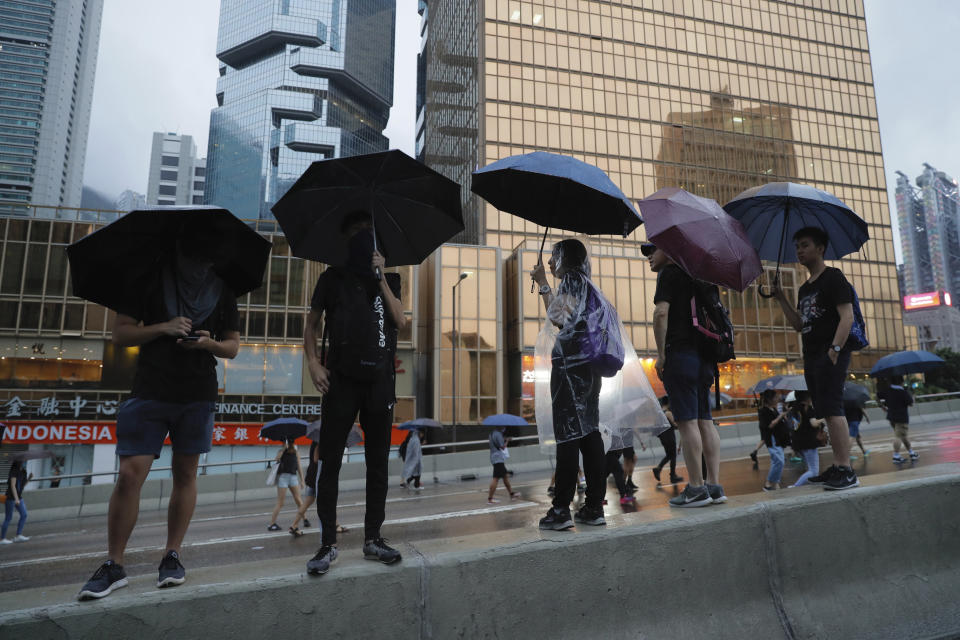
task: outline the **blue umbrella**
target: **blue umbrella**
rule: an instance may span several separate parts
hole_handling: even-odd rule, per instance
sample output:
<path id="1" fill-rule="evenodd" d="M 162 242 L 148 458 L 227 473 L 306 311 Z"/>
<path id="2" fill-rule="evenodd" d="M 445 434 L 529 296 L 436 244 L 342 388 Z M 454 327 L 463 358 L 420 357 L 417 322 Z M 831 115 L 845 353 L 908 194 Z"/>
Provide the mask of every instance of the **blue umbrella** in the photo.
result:
<path id="1" fill-rule="evenodd" d="M 500 426 L 506 427 L 515 426 L 528 426 L 529 422 L 525 419 L 519 416 L 511 414 L 497 414 L 486 417 L 481 423 L 485 426 L 499 427 Z"/>
<path id="2" fill-rule="evenodd" d="M 934 354 L 924 351 L 900 351 L 879 359 L 870 372 L 871 377 L 902 375 L 914 373 L 925 373 L 946 364 L 944 360 Z"/>
<path id="3" fill-rule="evenodd" d="M 774 182 L 751 188 L 738 195 L 723 207 L 732 217 L 740 220 L 761 260 L 777 260 L 777 278 L 781 262 L 796 262 L 792 244 L 794 233 L 805 227 L 816 227 L 824 230 L 830 238 L 824 259 L 835 260 L 859 250 L 869 237 L 867 223 L 835 196 L 825 191 L 806 185 L 784 182 Z M 761 293 L 765 298 L 772 295 Z"/>
<path id="4" fill-rule="evenodd" d="M 766 390 L 783 390 L 806 391 L 808 388 L 804 376 L 800 375 L 779 375 L 761 380 L 748 390 L 752 393 L 758 394 Z"/>
<path id="5" fill-rule="evenodd" d="M 420 418 L 414 420 L 408 421 L 398 425 L 397 429 L 404 430 L 417 430 L 429 427 L 432 428 L 441 428 L 443 427 L 442 423 L 432 419 L 426 418 Z"/>

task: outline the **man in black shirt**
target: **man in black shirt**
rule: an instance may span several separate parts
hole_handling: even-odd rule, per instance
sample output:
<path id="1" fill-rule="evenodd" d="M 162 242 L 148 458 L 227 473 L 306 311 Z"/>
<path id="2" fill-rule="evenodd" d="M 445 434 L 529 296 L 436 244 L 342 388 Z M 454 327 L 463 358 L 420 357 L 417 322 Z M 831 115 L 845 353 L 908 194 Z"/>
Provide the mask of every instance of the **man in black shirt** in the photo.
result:
<path id="1" fill-rule="evenodd" d="M 682 493 L 669 501 L 671 507 L 698 507 L 727 501 L 719 481 L 719 435 L 712 419 L 710 408 L 710 388 L 714 380 L 716 363 L 707 361 L 698 351 L 696 332 L 693 322 L 691 302 L 695 292 L 693 278 L 672 261 L 660 248 L 648 243 L 643 245 L 642 252 L 648 259 L 652 271 L 658 274 L 654 298 L 655 308 L 653 320 L 658 356 L 655 366 L 659 376 L 663 381 L 673 415 L 682 438 L 684 460 L 689 474 L 689 483 Z M 706 468 L 705 478 L 701 464 L 703 460 Z"/>
<path id="2" fill-rule="evenodd" d="M 159 457 L 165 439 L 169 434 L 173 450 L 171 463 L 173 481 L 168 510 L 167 550 L 159 568 L 158 587 L 174 586 L 185 582 L 185 572 L 178 553 L 195 508 L 197 494 L 196 473 L 200 454 L 211 450 L 215 406 L 218 394 L 215 357 L 234 359 L 239 349 L 238 314 L 235 296 L 213 270 L 212 262 L 203 256 L 204 248 L 188 246 L 188 240 L 181 240 L 174 258 L 158 272 L 155 281 L 146 287 L 142 300 L 132 301 L 129 308 L 118 310 L 111 338 L 115 346 L 140 348 L 131 396 L 121 406 L 117 415 L 117 449 L 120 467 L 108 511 L 108 559 L 78 593 L 79 600 L 102 598 L 128 582 L 122 566 L 124 551 L 138 516 L 141 489 L 154 460 Z"/>
<path id="3" fill-rule="evenodd" d="M 895 433 L 893 460 L 896 464 L 906 461 L 900 454 L 900 447 L 901 443 L 905 446 L 911 459 L 916 460 L 920 455 L 913 450 L 908 438 L 908 428 L 909 418 L 908 407 L 913 405 L 914 401 L 912 394 L 904 388 L 902 376 L 892 376 L 888 387 L 878 392 L 878 399 L 881 407 L 886 411 L 888 420 Z"/>
<path id="4" fill-rule="evenodd" d="M 827 421 L 834 461 L 833 465 L 821 474 L 809 479 L 810 483 L 822 483 L 827 490 L 841 490 L 859 486 L 859 480 L 850 466 L 850 449 L 849 430 L 843 407 L 843 386 L 850 362 L 851 350 L 845 346 L 854 321 L 852 288 L 840 270 L 825 265 L 824 256 L 829 238 L 824 230 L 814 227 L 805 227 L 795 233 L 793 239 L 798 261 L 809 271 L 809 278 L 800 286 L 795 309 L 778 282 L 773 286 L 776 297 L 790 324 L 801 334 L 805 377 L 817 417 Z"/>
<path id="5" fill-rule="evenodd" d="M 348 260 L 344 267 L 329 267 L 319 278 L 313 294 L 304 336 L 304 348 L 313 385 L 323 394 L 320 439 L 320 469 L 317 481 L 317 510 L 322 529 L 321 547 L 307 563 L 308 575 L 325 574 L 337 556 L 336 535 L 336 508 L 338 492 L 338 478 L 347 437 L 358 415 L 364 434 L 364 446 L 367 471 L 364 558 L 389 564 L 399 561 L 402 554 L 386 544 L 379 531 L 383 523 L 388 480 L 388 459 L 395 393 L 395 355 L 398 331 L 407 324 L 400 299 L 401 285 L 398 274 L 383 274 L 384 258 L 375 248 L 371 219 L 368 213 L 358 212 L 347 216 L 341 230 L 348 248 Z M 321 358 L 317 352 L 317 338 L 321 317 L 324 321 L 323 338 L 329 338 L 329 357 Z"/>

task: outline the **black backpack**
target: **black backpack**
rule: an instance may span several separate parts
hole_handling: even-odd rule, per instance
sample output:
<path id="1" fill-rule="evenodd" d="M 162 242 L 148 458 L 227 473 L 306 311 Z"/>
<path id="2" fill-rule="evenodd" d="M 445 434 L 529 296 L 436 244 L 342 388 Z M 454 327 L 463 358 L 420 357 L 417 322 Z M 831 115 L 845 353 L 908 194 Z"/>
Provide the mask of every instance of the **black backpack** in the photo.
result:
<path id="1" fill-rule="evenodd" d="M 360 381 L 371 381 L 392 370 L 394 349 L 396 344 L 396 329 L 388 317 L 382 294 L 378 287 L 373 294 L 361 280 L 348 272 L 331 268 L 328 272 L 337 292 L 331 304 L 327 305 L 323 336 L 322 359 L 326 362 L 326 345 L 329 338 L 331 357 L 327 366 L 347 377 Z M 384 277 L 396 275 L 385 273 Z"/>
<path id="2" fill-rule="evenodd" d="M 698 280 L 693 280 L 694 295 L 691 299 L 691 316 L 696 333 L 697 349 L 701 357 L 709 362 L 720 363 L 735 359 L 734 342 L 734 329 L 727 310 L 720 301 L 718 286 Z"/>

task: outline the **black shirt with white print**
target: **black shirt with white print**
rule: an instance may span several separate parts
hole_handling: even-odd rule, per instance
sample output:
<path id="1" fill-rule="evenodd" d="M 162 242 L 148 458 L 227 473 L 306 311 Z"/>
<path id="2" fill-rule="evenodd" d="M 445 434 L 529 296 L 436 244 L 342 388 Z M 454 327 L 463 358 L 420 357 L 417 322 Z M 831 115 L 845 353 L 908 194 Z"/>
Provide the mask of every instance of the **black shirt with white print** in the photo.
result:
<path id="1" fill-rule="evenodd" d="M 816 280 L 803 283 L 799 289 L 797 309 L 803 323 L 801 334 L 804 355 L 814 355 L 826 352 L 831 346 L 840 320 L 837 305 L 852 303 L 852 288 L 841 271 L 837 268 L 827 267 Z"/>

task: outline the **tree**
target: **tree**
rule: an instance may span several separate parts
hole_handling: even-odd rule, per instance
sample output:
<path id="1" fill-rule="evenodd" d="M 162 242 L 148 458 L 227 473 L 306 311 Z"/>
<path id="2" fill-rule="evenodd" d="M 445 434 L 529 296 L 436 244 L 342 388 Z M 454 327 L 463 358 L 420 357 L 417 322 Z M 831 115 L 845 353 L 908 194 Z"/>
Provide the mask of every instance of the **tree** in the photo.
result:
<path id="1" fill-rule="evenodd" d="M 943 348 L 938 350 L 934 353 L 945 361 L 945 365 L 925 374 L 925 386 L 930 387 L 938 387 L 946 392 L 953 392 L 960 391 L 960 353 L 947 348 Z"/>

